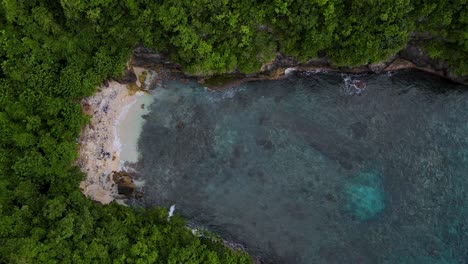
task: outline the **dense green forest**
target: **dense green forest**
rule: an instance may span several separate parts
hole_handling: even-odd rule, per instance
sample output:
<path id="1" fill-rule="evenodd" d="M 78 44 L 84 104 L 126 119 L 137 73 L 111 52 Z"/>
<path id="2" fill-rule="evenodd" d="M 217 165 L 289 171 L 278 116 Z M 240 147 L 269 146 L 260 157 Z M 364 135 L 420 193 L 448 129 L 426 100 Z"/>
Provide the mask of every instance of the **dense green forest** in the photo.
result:
<path id="1" fill-rule="evenodd" d="M 262 63 L 272 60 L 278 52 L 293 56 L 302 61 L 324 55 L 336 66 L 355 66 L 383 60 L 402 49 L 413 36 L 425 36 L 423 46 L 431 56 L 445 62 L 458 74 L 468 74 L 468 6 L 466 0 L 277 0 L 267 1 L 245 0 L 165 0 L 62 0 L 58 1 L 36 0 L 21 1 L 3 0 L 0 8 L 0 263 L 251 263 L 250 257 L 226 248 L 213 240 L 194 236 L 184 226 L 183 220 L 176 217 L 168 222 L 166 209 L 137 210 L 113 204 L 109 206 L 98 205 L 82 196 L 78 186 L 84 176 L 74 162 L 77 157 L 79 131 L 90 118 L 82 114 L 79 102 L 81 98 L 92 95 L 98 85 L 108 78 L 117 77 L 122 73 L 134 47 L 141 44 L 165 54 L 172 60 L 181 64 L 186 72 L 194 74 L 214 74 L 237 70 L 246 73 L 256 72 Z"/>

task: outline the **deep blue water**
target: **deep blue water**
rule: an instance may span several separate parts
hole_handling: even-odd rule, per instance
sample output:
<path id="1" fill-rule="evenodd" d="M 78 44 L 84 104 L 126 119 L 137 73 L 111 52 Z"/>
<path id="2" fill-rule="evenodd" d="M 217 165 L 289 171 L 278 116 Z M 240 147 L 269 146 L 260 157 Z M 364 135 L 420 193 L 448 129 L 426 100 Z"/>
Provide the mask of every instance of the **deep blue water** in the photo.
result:
<path id="1" fill-rule="evenodd" d="M 406 71 L 393 74 L 349 76 L 334 74 L 295 73 L 283 80 L 251 82 L 225 91 L 209 91 L 195 83 L 169 82 L 155 90 L 155 100 L 139 141 L 139 147 L 142 154 L 139 170 L 146 181 L 144 202 L 147 206 L 176 204 L 176 212 L 187 218 L 192 225 L 204 227 L 229 240 L 243 244 L 250 253 L 260 257 L 267 263 L 468 263 L 468 88 L 450 83 L 420 72 Z M 351 85 L 356 79 L 366 84 L 363 90 Z"/>

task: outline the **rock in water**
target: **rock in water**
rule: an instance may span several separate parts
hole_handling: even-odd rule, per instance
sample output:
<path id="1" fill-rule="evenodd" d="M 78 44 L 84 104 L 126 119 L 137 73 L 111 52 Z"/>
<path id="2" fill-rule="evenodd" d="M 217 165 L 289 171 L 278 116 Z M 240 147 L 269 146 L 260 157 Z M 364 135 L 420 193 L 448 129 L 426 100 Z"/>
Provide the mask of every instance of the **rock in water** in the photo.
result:
<path id="1" fill-rule="evenodd" d="M 347 202 L 346 206 L 348 211 L 360 221 L 365 221 L 371 219 L 384 210 L 385 206 L 383 187 L 381 182 L 380 175 L 374 172 L 366 172 L 364 173 L 360 173 L 357 177 L 352 179 L 345 187 L 345 192 L 347 196 Z"/>
<path id="2" fill-rule="evenodd" d="M 134 195 L 134 192 L 136 188 L 136 186 L 133 180 L 130 175 L 123 171 L 117 172 L 114 171 L 112 176 L 113 180 L 117 185 L 119 194 L 124 195 L 130 197 Z"/>

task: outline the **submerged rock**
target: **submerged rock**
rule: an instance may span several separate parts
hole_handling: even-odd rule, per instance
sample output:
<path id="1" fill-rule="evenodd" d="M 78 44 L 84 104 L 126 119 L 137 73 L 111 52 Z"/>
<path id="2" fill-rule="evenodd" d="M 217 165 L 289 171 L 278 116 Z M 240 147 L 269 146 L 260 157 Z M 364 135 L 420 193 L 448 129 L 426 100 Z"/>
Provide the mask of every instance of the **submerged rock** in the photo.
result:
<path id="1" fill-rule="evenodd" d="M 385 206 L 383 187 L 381 182 L 380 175 L 374 172 L 365 172 L 360 174 L 345 186 L 345 192 L 347 196 L 347 202 L 346 207 L 349 212 L 360 221 L 365 221 L 371 219 L 384 210 Z"/>
<path id="2" fill-rule="evenodd" d="M 178 121 L 176 125 L 176 128 L 179 129 L 179 130 L 184 128 L 185 126 L 185 125 L 182 121 Z"/>

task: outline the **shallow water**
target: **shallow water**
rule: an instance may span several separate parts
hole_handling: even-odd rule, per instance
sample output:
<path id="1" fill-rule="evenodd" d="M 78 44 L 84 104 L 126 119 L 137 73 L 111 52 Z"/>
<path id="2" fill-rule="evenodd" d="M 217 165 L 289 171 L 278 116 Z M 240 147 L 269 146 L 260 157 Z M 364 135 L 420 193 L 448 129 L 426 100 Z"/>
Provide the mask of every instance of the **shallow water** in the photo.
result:
<path id="1" fill-rule="evenodd" d="M 194 83 L 171 82 L 155 90 L 155 99 L 139 140 L 142 157 L 138 168 L 146 181 L 144 202 L 147 206 L 176 204 L 176 212 L 187 218 L 192 225 L 200 226 L 219 234 L 226 239 L 243 244 L 250 253 L 260 257 L 267 263 L 467 263 L 468 254 L 468 87 L 458 86 L 423 73 L 408 71 L 394 74 L 350 76 L 335 74 L 295 73 L 283 80 L 251 82 L 226 91 L 209 91 Z M 356 80 L 361 80 L 367 87 L 357 89 Z"/>
<path id="2" fill-rule="evenodd" d="M 150 106 L 154 99 L 149 93 L 138 92 L 134 97 L 132 102 L 125 107 L 120 115 L 117 119 L 115 127 L 115 137 L 114 141 L 115 147 L 120 154 L 121 166 L 122 168 L 127 163 L 133 163 L 137 162 L 139 158 L 138 143 L 138 137 L 141 133 L 145 120 L 143 116 L 148 114 L 150 110 L 149 106 Z"/>

